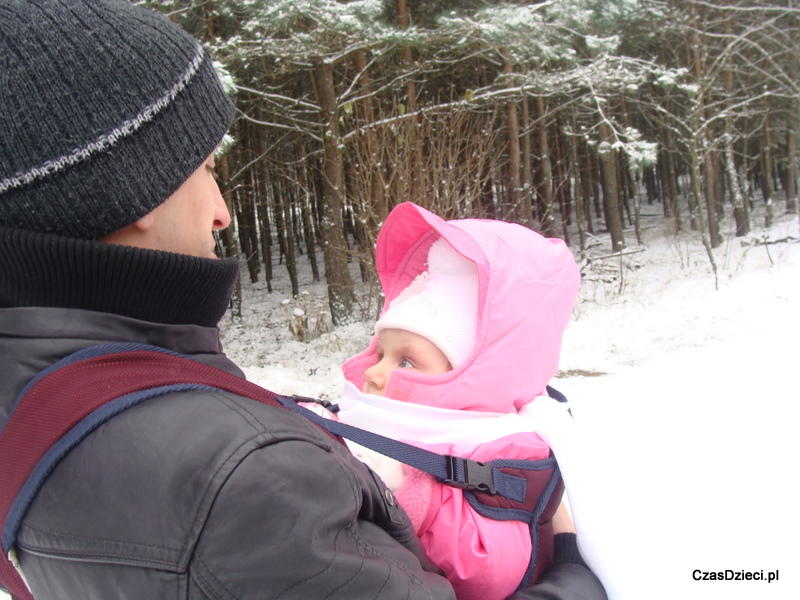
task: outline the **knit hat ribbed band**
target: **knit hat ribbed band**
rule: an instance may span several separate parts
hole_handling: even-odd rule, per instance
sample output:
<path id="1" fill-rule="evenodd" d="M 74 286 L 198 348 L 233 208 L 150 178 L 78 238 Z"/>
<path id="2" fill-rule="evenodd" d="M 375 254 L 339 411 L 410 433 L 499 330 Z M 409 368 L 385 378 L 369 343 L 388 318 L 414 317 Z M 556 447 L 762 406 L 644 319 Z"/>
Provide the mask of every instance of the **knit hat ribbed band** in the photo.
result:
<path id="1" fill-rule="evenodd" d="M 0 0 L 0 225 L 93 240 L 131 224 L 165 201 L 203 162 L 222 139 L 232 120 L 233 109 L 205 52 L 191 36 L 164 17 L 121 0 Z"/>
<path id="2" fill-rule="evenodd" d="M 449 361 L 452 367 L 456 368 L 468 358 L 475 345 L 477 333 L 478 278 L 476 265 L 456 252 L 444 239 L 440 238 L 431 246 L 428 256 L 428 269 L 419 276 L 391 302 L 390 306 L 375 325 L 375 333 L 379 334 L 383 329 L 401 329 L 423 336 L 439 348 Z"/>

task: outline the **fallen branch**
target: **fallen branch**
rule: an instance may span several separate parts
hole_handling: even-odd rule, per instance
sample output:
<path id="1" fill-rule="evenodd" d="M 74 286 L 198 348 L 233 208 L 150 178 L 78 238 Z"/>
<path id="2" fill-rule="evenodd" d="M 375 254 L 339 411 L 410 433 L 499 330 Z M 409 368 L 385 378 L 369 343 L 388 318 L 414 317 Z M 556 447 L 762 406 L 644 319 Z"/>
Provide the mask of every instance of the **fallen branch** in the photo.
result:
<path id="1" fill-rule="evenodd" d="M 600 256 L 596 257 L 586 257 L 587 262 L 591 263 L 592 261 L 603 260 L 613 258 L 619 258 L 645 251 L 644 247 L 643 248 L 635 249 L 626 251 L 622 251 L 607 255 Z"/>
<path id="2" fill-rule="evenodd" d="M 740 244 L 744 247 L 751 246 L 762 246 L 779 244 L 784 243 L 794 243 L 800 241 L 800 238 L 795 237 L 791 236 L 788 236 L 780 239 L 772 240 L 766 237 L 759 238 L 751 240 L 742 240 Z"/>

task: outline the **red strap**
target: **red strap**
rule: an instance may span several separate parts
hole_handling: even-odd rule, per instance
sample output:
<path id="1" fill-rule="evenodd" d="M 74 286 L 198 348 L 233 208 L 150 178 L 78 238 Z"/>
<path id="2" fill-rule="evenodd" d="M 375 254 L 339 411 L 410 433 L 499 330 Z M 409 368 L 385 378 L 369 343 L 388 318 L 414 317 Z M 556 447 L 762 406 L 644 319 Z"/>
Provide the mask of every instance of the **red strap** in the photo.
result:
<path id="1" fill-rule="evenodd" d="M 13 600 L 34 600 L 23 580 L 17 571 L 13 566 L 7 555 L 3 554 L 2 560 L 0 560 L 0 580 L 7 589 Z"/>
<path id="2" fill-rule="evenodd" d="M 0 436 L 0 453 L 4 466 L 0 474 L 0 524 L 4 523 L 14 499 L 43 455 L 64 435 L 84 418 L 108 402 L 128 394 L 156 387 L 188 383 L 204 385 L 253 399 L 272 406 L 283 408 L 271 392 L 240 377 L 182 356 L 144 350 L 130 350 L 86 359 L 66 365 L 43 377 L 34 384 L 15 408 Z M 19 574 L 4 553 L 0 565 L 0 579 L 16 600 L 33 600 Z M 325 432 L 337 441 L 337 437 Z"/>

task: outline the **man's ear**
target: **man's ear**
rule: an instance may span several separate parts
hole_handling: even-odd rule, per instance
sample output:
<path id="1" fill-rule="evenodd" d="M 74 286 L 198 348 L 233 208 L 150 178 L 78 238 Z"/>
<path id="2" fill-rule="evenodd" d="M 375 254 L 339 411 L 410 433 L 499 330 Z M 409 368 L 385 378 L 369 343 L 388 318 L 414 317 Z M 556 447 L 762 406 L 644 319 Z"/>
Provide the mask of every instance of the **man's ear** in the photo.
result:
<path id="1" fill-rule="evenodd" d="M 133 223 L 132 226 L 142 232 L 149 230 L 153 225 L 155 221 L 155 218 L 152 211 L 146 215 Z"/>
<path id="2" fill-rule="evenodd" d="M 145 248 L 149 247 L 147 240 L 149 232 L 155 223 L 156 219 L 152 211 L 151 212 L 123 228 L 98 239 L 97 241 L 121 245 L 125 245 Z"/>

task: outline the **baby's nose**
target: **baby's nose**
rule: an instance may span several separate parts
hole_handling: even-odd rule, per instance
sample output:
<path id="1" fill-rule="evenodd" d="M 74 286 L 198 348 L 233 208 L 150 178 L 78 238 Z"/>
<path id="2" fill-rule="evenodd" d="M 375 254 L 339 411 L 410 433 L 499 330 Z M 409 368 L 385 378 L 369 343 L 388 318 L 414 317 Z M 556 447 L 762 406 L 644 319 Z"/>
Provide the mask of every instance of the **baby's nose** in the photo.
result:
<path id="1" fill-rule="evenodd" d="M 365 371 L 365 383 L 371 390 L 380 391 L 384 388 L 386 381 L 386 375 L 385 370 L 381 365 L 380 361 Z"/>

